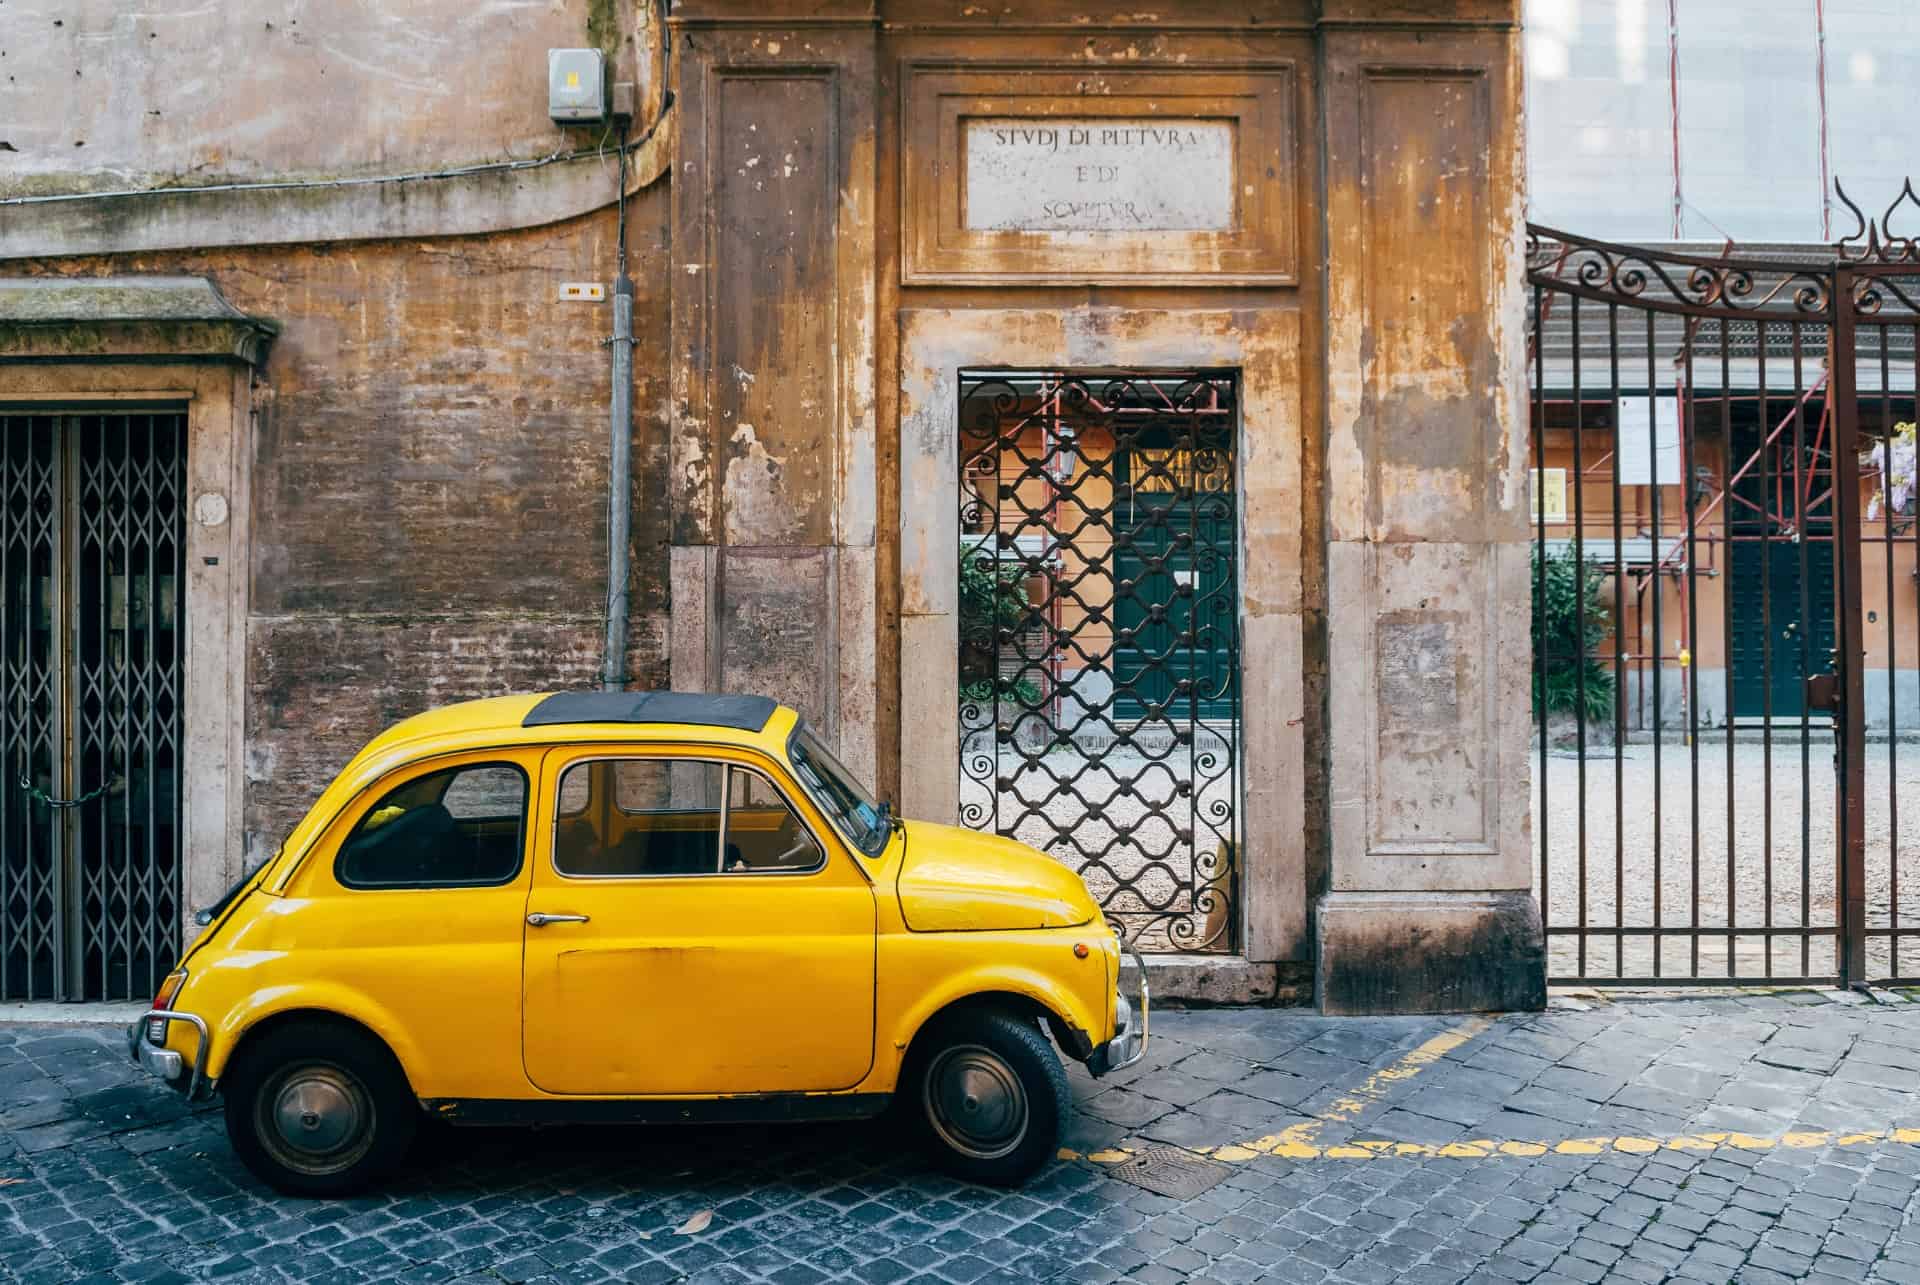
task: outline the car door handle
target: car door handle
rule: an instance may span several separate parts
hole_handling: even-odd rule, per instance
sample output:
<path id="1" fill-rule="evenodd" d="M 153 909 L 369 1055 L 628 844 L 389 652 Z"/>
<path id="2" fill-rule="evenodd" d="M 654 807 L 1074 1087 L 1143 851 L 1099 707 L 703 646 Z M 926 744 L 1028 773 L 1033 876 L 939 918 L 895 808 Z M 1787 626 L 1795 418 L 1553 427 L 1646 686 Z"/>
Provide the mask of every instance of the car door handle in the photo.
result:
<path id="1" fill-rule="evenodd" d="M 581 923 L 589 922 L 589 916 L 582 914 L 552 914 L 540 912 L 533 912 L 526 915 L 526 921 L 530 926 L 541 927 L 551 924 L 568 922 Z"/>

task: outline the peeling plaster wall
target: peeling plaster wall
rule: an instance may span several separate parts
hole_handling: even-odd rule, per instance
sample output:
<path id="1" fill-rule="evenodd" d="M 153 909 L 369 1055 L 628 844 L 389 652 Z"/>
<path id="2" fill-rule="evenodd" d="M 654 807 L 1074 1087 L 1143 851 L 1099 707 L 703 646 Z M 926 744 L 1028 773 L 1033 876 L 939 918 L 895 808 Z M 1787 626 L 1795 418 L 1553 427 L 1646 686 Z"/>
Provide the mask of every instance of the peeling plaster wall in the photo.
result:
<path id="1" fill-rule="evenodd" d="M 13 0 L 0 6 L 0 141 L 0 195 L 205 183 L 302 175 L 335 176 L 386 173 L 544 154 L 590 141 L 600 130 L 560 129 L 546 117 L 546 49 L 600 45 L 620 59 L 623 78 L 646 77 L 640 34 L 649 9 L 608 0 L 412 0 L 156 0 L 133 7 L 118 0 Z"/>

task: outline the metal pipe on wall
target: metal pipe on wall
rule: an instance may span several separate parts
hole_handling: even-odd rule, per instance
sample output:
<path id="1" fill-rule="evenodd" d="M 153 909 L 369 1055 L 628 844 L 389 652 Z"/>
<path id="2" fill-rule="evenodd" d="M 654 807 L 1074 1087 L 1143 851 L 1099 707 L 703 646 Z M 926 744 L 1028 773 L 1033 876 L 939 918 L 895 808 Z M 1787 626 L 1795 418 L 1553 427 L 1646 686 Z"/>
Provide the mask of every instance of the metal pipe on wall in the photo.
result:
<path id="1" fill-rule="evenodd" d="M 624 257 L 613 295 L 612 392 L 610 403 L 610 447 L 608 553 L 608 598 L 603 685 L 606 690 L 623 690 L 626 680 L 626 640 L 629 610 L 631 455 L 632 336 L 633 284 L 625 269 Z"/>

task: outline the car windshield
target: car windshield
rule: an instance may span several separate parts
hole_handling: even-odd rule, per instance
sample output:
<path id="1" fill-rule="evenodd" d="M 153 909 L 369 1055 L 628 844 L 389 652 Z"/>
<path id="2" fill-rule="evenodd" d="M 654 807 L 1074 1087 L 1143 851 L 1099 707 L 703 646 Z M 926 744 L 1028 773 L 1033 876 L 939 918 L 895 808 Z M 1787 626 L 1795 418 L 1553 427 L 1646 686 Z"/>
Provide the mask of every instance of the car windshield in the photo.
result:
<path id="1" fill-rule="evenodd" d="M 805 727 L 796 731 L 789 743 L 789 757 L 801 782 L 814 802 L 824 810 L 857 849 L 869 857 L 876 856 L 885 848 L 891 829 L 886 811 L 857 780 Z"/>

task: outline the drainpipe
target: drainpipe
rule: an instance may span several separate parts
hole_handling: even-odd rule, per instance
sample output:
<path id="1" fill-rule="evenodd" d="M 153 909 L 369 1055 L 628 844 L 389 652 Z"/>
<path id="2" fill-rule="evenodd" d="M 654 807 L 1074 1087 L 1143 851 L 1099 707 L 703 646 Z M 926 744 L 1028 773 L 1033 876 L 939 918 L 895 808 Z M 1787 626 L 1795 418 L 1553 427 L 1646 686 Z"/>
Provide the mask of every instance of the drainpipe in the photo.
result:
<path id="1" fill-rule="evenodd" d="M 607 691 L 623 690 L 626 678 L 626 640 L 629 609 L 631 454 L 632 331 L 633 285 L 623 262 L 614 287 L 612 351 L 613 360 L 610 429 L 608 596 L 603 685 Z"/>

